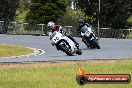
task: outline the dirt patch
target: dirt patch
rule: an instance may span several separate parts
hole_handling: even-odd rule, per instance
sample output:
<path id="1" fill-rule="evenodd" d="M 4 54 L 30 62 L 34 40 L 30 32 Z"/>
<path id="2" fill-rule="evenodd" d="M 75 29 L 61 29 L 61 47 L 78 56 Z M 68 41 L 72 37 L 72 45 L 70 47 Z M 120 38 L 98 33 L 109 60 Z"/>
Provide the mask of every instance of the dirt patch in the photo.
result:
<path id="1" fill-rule="evenodd" d="M 70 64 L 75 64 L 78 62 L 68 62 L 70 61 L 66 62 L 68 61 L 63 62 L 57 61 L 59 62 L 42 62 L 28 63 L 4 63 L 0 64 L 0 68 L 2 69 L 11 68 L 15 68 L 20 67 L 18 68 L 23 67 L 44 67 L 42 66 L 47 67 L 59 66 L 72 65 Z"/>
<path id="2" fill-rule="evenodd" d="M 88 60 L 84 61 L 57 61 L 43 62 L 38 62 L 24 63 L 1 63 L 0 66 L 1 69 L 12 68 L 16 68 L 20 67 L 18 68 L 23 67 L 43 67 L 41 66 L 47 67 L 62 66 L 74 64 L 84 64 L 82 63 L 90 64 L 94 64 L 99 63 L 97 64 L 101 63 L 99 64 L 106 63 L 115 63 L 118 61 L 116 60 Z"/>

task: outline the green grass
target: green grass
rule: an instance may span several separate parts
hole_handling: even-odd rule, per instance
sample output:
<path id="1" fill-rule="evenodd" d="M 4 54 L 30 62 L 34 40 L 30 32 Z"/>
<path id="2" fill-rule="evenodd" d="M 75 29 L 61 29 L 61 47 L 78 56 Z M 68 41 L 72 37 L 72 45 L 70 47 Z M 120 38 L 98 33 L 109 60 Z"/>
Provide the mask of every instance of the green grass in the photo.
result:
<path id="1" fill-rule="evenodd" d="M 8 45 L 0 45 L 0 57 L 4 57 L 17 56 L 29 54 L 33 53 L 34 51 L 31 49 L 20 46 Z"/>
<path id="2" fill-rule="evenodd" d="M 78 72 L 78 62 L 69 64 L 71 62 L 68 62 L 68 64 L 66 63 L 59 64 L 55 63 L 43 64 L 45 63 L 31 64 L 14 64 L 0 65 L 1 66 L 0 73 L 0 88 L 132 88 L 132 83 L 128 84 L 87 84 L 83 86 L 78 85 L 76 81 L 76 75 Z M 116 60 L 103 61 L 99 60 L 101 61 L 96 61 L 80 62 L 80 63 L 84 69 L 85 69 L 87 74 L 124 74 L 128 74 L 132 75 L 132 60 L 120 60 L 114 61 Z"/>

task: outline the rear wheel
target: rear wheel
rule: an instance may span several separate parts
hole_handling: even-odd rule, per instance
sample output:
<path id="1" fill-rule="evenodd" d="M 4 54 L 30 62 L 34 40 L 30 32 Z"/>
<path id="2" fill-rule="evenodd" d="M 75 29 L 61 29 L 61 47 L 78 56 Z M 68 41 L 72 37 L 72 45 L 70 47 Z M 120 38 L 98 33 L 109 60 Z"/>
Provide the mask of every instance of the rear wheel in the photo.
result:
<path id="1" fill-rule="evenodd" d="M 76 54 L 81 55 L 82 54 L 81 50 L 78 50 L 76 53 Z"/>

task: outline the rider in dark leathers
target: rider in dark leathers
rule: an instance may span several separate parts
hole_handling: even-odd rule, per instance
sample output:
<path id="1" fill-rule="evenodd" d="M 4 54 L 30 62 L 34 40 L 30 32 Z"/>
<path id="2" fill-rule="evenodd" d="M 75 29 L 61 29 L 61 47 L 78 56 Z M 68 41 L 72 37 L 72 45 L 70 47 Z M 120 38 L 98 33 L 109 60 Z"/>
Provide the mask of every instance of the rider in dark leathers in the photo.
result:
<path id="1" fill-rule="evenodd" d="M 88 38 L 87 36 L 88 40 L 92 38 L 92 37 L 96 38 L 95 35 L 94 31 L 92 30 L 92 26 L 90 24 L 86 23 L 85 23 L 83 19 L 79 19 L 78 22 L 78 26 L 77 31 L 79 32 L 86 33 L 84 32 L 89 32 L 89 36 Z M 86 45 L 85 37 L 82 36 L 82 40 Z"/>

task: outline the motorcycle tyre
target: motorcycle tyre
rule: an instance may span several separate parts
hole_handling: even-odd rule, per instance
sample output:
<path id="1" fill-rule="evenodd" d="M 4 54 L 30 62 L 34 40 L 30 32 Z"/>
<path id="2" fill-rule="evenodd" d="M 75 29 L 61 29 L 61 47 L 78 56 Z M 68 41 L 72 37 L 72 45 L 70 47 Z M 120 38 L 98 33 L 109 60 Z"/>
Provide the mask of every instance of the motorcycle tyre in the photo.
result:
<path id="1" fill-rule="evenodd" d="M 100 49 L 100 47 L 97 41 L 95 40 L 90 41 L 95 45 L 97 49 Z"/>
<path id="2" fill-rule="evenodd" d="M 81 49 L 80 51 L 79 49 L 76 53 L 76 54 L 81 55 L 82 53 Z"/>
<path id="3" fill-rule="evenodd" d="M 73 56 L 73 54 L 69 51 L 66 50 L 64 46 L 60 44 L 59 46 L 60 50 L 61 50 L 67 54 L 69 56 Z"/>

